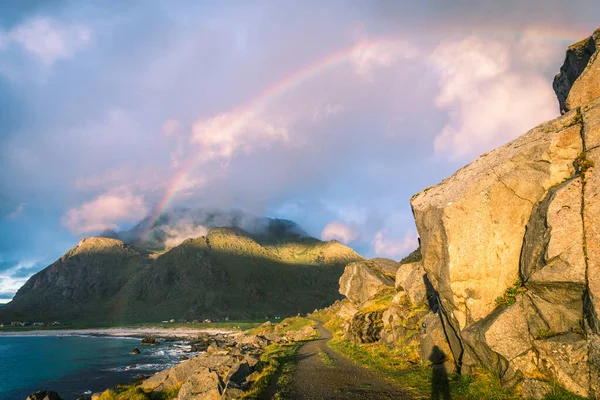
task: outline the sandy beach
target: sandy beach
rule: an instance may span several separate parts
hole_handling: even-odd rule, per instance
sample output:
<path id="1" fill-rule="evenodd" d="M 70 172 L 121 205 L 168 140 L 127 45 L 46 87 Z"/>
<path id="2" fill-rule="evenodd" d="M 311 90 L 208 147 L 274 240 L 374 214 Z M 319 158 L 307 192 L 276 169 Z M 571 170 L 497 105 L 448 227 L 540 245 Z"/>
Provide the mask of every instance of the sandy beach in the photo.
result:
<path id="1" fill-rule="evenodd" d="M 104 329 L 78 329 L 68 330 L 64 329 L 58 330 L 40 330 L 20 331 L 0 332 L 0 336 L 74 336 L 78 335 L 89 336 L 103 336 L 126 337 L 131 337 L 142 338 L 147 336 L 175 338 L 194 338 L 201 334 L 227 334 L 236 333 L 239 331 L 219 329 L 202 329 L 174 328 L 170 329 L 166 328 L 108 328 Z"/>

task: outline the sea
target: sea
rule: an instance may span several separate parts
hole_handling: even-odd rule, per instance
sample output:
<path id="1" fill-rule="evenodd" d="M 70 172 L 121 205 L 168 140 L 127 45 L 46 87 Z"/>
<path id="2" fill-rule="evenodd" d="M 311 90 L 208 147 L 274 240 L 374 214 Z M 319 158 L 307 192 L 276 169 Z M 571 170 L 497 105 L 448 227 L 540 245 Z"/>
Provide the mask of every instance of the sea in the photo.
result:
<path id="1" fill-rule="evenodd" d="M 178 363 L 181 355 L 194 356 L 189 351 L 191 347 L 183 342 L 162 342 L 157 346 L 142 346 L 138 338 L 80 336 L 0 336 L 0 400 L 24 400 L 32 393 L 39 390 L 51 390 L 57 392 L 63 400 L 75 400 L 123 383 L 131 382 L 139 375 L 149 375 Z M 141 351 L 139 355 L 130 354 L 131 350 L 136 347 Z"/>

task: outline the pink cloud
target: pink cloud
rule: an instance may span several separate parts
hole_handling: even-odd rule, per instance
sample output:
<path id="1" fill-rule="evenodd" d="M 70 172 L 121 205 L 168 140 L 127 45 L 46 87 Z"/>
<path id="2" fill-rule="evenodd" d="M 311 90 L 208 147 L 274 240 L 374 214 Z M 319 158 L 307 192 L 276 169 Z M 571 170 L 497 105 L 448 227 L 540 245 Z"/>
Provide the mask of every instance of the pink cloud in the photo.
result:
<path id="1" fill-rule="evenodd" d="M 136 221 L 144 217 L 148 213 L 148 208 L 142 196 L 132 194 L 127 190 L 114 190 L 103 194 L 90 201 L 85 203 L 78 207 L 70 209 L 62 218 L 62 223 L 72 232 L 76 234 L 80 234 L 118 228 L 118 223 L 128 221 Z"/>
<path id="2" fill-rule="evenodd" d="M 347 244 L 357 239 L 359 235 L 358 232 L 353 229 L 347 225 L 339 221 L 332 221 L 326 225 L 321 234 L 321 239 L 325 241 L 337 240 L 345 244 Z"/>

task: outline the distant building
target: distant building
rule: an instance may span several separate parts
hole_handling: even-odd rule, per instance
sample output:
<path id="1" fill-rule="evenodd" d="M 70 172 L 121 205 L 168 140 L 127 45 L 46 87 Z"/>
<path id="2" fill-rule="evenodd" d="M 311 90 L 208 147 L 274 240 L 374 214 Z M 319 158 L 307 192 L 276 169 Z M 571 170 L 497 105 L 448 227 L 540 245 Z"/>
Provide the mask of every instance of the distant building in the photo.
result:
<path id="1" fill-rule="evenodd" d="M 10 325 L 13 326 L 23 326 L 22 323 L 23 322 L 17 321 L 12 321 Z"/>
<path id="2" fill-rule="evenodd" d="M 195 319 L 193 321 L 194 324 L 199 323 L 199 320 Z"/>
<path id="3" fill-rule="evenodd" d="M 166 324 L 170 322 L 167 320 L 165 320 L 160 323 L 165 324 Z"/>
<path id="4" fill-rule="evenodd" d="M 34 321 L 33 326 L 44 326 L 44 323 L 42 322 L 35 322 Z"/>
<path id="5" fill-rule="evenodd" d="M 229 317 L 225 317 L 225 321 L 229 321 Z"/>
<path id="6" fill-rule="evenodd" d="M 175 319 L 173 319 L 169 320 L 170 323 L 174 323 L 175 321 Z"/>

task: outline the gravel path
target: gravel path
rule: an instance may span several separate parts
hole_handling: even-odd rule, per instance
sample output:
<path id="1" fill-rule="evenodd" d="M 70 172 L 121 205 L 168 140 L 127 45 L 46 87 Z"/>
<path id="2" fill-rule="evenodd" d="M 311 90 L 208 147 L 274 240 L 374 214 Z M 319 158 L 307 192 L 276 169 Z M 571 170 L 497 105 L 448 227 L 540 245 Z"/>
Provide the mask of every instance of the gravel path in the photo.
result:
<path id="1" fill-rule="evenodd" d="M 411 396 L 400 388 L 379 377 L 374 373 L 341 356 L 330 348 L 326 343 L 332 338 L 332 334 L 319 323 L 317 327 L 321 335 L 320 339 L 308 342 L 299 349 L 297 355 L 297 364 L 292 378 L 290 399 L 307 400 L 332 400 L 345 399 L 378 400 L 382 399 L 409 400 Z"/>

